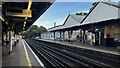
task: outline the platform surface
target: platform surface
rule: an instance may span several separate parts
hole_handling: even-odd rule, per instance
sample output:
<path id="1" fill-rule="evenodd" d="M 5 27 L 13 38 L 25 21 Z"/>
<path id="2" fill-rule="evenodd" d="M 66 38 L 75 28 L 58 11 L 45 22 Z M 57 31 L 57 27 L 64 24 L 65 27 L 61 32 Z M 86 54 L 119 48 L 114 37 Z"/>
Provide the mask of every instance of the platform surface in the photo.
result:
<path id="1" fill-rule="evenodd" d="M 0 47 L 0 67 L 2 67 L 2 47 Z"/>
<path id="2" fill-rule="evenodd" d="M 29 67 L 30 68 L 34 66 L 39 67 L 40 67 L 40 65 L 38 61 L 33 54 L 29 48 L 26 44 L 23 39 L 20 39 L 20 40 L 14 48 L 13 46 L 13 53 L 9 54 L 8 55 L 9 50 L 8 52 L 9 48 L 9 46 L 5 46 L 3 47 L 2 58 L 3 56 L 2 61 L 2 65 L 3 67 L 6 66 L 4 67 L 16 66 L 21 67 L 19 66 L 24 67 Z"/>

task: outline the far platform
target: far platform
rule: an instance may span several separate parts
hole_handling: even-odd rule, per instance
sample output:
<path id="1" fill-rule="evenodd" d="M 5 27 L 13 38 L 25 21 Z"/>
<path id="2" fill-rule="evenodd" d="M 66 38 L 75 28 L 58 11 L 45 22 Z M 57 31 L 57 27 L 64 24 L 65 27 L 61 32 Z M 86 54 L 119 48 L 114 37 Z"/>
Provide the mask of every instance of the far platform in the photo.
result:
<path id="1" fill-rule="evenodd" d="M 81 42 L 76 42 L 78 43 L 75 42 L 71 44 L 70 42 L 61 41 L 47 40 L 43 39 L 39 39 L 37 40 L 41 40 L 54 43 L 61 44 L 69 46 L 77 47 L 81 48 L 86 49 L 97 51 L 104 52 L 104 53 L 108 53 L 116 55 L 120 55 L 120 49 L 118 48 L 112 47 L 98 46 L 93 46 L 89 44 L 84 43 L 84 44 Z"/>

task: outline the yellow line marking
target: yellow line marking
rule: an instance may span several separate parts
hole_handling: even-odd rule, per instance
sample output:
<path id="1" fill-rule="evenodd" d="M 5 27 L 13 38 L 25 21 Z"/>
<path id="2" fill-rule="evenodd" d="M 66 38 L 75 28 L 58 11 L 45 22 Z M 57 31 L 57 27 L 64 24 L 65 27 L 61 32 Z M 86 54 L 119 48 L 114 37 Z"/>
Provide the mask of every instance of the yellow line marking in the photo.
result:
<path id="1" fill-rule="evenodd" d="M 45 68 L 45 66 L 42 62 L 38 57 L 29 46 L 27 42 L 24 40 L 24 41 L 27 46 L 31 51 L 34 56 L 42 68 Z"/>
<path id="2" fill-rule="evenodd" d="M 26 47 L 23 41 L 24 50 L 25 50 L 26 57 L 28 64 L 29 68 L 33 68 L 32 67 L 28 54 Z"/>

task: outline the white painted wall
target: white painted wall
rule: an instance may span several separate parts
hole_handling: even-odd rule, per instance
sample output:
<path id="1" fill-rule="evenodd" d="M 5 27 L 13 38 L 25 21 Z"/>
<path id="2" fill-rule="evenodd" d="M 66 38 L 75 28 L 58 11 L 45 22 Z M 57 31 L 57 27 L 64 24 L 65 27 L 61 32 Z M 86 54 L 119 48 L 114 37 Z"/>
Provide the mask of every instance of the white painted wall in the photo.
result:
<path id="1" fill-rule="evenodd" d="M 66 22 L 63 28 L 68 28 L 69 27 L 76 26 L 80 25 L 80 22 L 77 21 L 70 16 L 69 17 Z"/>
<path id="2" fill-rule="evenodd" d="M 55 39 L 60 39 L 60 33 L 61 32 L 57 31 L 55 33 Z"/>
<path id="3" fill-rule="evenodd" d="M 88 32 L 87 35 L 87 39 L 89 42 L 92 38 L 92 32 Z"/>
<path id="4" fill-rule="evenodd" d="M 80 34 L 79 30 L 75 30 L 74 32 L 73 30 L 72 39 L 72 40 L 76 40 L 76 36 Z"/>
<path id="5" fill-rule="evenodd" d="M 64 35 L 65 39 L 69 39 L 68 36 L 68 31 L 65 31 Z"/>

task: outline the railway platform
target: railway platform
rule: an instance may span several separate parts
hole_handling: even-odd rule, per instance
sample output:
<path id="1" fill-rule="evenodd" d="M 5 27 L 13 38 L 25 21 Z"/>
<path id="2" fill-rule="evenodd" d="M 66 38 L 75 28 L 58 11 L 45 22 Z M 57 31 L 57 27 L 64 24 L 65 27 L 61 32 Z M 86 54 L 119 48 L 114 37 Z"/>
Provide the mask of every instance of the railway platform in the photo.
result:
<path id="1" fill-rule="evenodd" d="M 20 39 L 20 40 L 14 48 L 13 46 L 13 50 L 11 54 L 8 54 L 9 50 L 8 52 L 9 48 L 8 50 L 9 47 L 7 46 L 3 46 L 3 47 L 2 51 L 3 49 L 2 54 L 2 67 L 5 68 L 10 68 L 8 67 L 15 68 L 20 68 L 18 67 L 23 68 L 28 68 L 37 67 L 41 67 L 42 65 L 42 64 L 36 55 L 30 48 L 27 44 L 23 39 Z"/>
<path id="2" fill-rule="evenodd" d="M 97 51 L 101 52 L 106 53 L 117 55 L 120 55 L 120 49 L 118 48 L 112 47 L 98 46 L 93 46 L 89 44 L 85 43 L 84 44 L 80 42 L 73 42 L 72 44 L 69 42 L 63 41 L 59 41 L 49 40 L 41 39 L 37 39 L 40 40 L 50 42 L 64 45 L 69 46 L 71 46 L 85 49 Z"/>

